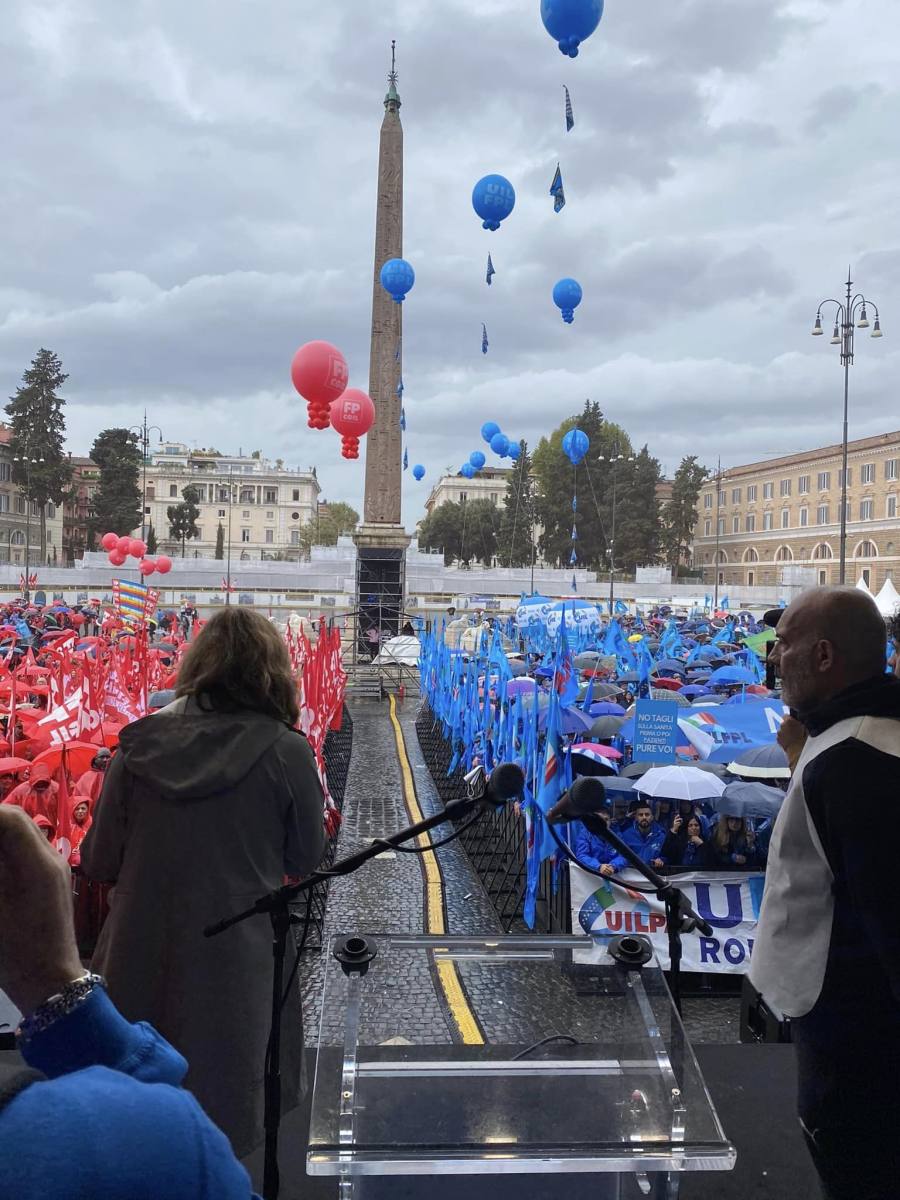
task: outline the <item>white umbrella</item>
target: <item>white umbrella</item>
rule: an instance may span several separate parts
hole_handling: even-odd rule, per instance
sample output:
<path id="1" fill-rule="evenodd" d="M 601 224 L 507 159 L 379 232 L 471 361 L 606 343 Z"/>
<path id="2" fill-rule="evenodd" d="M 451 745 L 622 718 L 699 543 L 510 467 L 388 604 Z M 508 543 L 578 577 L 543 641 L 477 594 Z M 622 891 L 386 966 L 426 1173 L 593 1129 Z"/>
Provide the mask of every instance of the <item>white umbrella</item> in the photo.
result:
<path id="1" fill-rule="evenodd" d="M 711 798 L 723 794 L 725 787 L 724 781 L 709 773 L 690 766 L 663 766 L 649 769 L 639 780 L 636 789 L 643 794 L 656 798 L 696 800 Z"/>

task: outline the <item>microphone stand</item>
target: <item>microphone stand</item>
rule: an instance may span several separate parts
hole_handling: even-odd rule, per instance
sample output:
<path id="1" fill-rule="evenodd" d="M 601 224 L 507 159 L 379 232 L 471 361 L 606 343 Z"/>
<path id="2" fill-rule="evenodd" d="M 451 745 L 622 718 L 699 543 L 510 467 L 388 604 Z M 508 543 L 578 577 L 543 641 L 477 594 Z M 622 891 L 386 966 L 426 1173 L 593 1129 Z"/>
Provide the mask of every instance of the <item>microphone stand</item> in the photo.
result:
<path id="1" fill-rule="evenodd" d="M 507 797 L 494 795 L 481 767 L 466 775 L 467 795 L 451 802 L 441 811 L 398 832 L 375 841 L 363 849 L 336 862 L 328 869 L 314 872 L 296 884 L 283 886 L 259 898 L 250 908 L 206 927 L 203 931 L 205 937 L 213 937 L 250 918 L 263 913 L 269 913 L 273 934 L 272 946 L 273 960 L 271 1027 L 264 1077 L 264 1113 L 265 1147 L 263 1192 L 264 1200 L 277 1200 L 280 1187 L 278 1160 L 278 1138 L 281 1115 L 281 1084 L 280 1061 L 284 974 L 287 935 L 292 921 L 288 905 L 297 895 L 309 891 L 321 882 L 353 873 L 373 858 L 416 838 L 441 824 L 466 818 L 492 804 L 502 803 Z"/>
<path id="2" fill-rule="evenodd" d="M 636 852 L 611 830 L 602 818 L 592 813 L 574 814 L 570 819 L 581 820 L 590 832 L 606 841 L 636 870 L 652 884 L 656 895 L 665 908 L 670 967 L 669 985 L 676 1011 L 682 1016 L 680 973 L 682 957 L 682 933 L 698 930 L 706 936 L 712 936 L 713 931 L 709 923 L 694 911 L 683 892 L 641 859 Z M 622 887 L 626 885 L 582 864 L 556 832 L 552 824 L 548 823 L 552 837 L 570 860 L 588 872 L 608 879 Z"/>

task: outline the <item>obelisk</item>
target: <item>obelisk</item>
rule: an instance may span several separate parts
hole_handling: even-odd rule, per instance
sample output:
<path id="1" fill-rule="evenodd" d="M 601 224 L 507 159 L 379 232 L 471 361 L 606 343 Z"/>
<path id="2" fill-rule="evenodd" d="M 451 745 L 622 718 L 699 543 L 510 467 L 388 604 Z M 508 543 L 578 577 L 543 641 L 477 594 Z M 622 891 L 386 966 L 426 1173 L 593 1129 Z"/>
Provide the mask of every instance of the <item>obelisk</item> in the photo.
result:
<path id="1" fill-rule="evenodd" d="M 356 650 L 365 657 L 387 637 L 398 633 L 405 605 L 405 553 L 410 540 L 401 523 L 402 432 L 400 426 L 402 400 L 402 307 L 380 286 L 380 271 L 387 260 L 402 257 L 403 212 L 403 143 L 394 42 L 392 60 L 381 128 L 378 175 L 369 388 L 377 417 L 366 438 L 366 466 L 363 522 L 354 535 L 357 551 L 357 617 Z"/>

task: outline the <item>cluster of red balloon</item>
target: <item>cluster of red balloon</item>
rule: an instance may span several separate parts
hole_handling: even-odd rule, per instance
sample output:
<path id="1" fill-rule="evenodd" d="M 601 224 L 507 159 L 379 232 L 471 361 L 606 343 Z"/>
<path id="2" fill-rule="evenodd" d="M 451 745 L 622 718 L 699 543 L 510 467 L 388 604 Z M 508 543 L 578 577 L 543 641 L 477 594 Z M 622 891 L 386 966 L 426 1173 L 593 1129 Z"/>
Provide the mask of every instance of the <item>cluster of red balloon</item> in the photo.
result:
<path id="1" fill-rule="evenodd" d="M 139 559 L 138 568 L 141 575 L 148 576 L 156 572 L 167 574 L 172 568 L 172 561 L 167 555 L 159 555 L 155 560 L 146 557 L 147 547 L 143 540 L 125 535 L 121 536 L 109 531 L 101 539 L 101 547 L 107 551 L 109 564 L 117 568 L 124 565 L 128 557 Z"/>
<path id="2" fill-rule="evenodd" d="M 324 341 L 313 341 L 300 347 L 294 355 L 291 366 L 291 379 L 296 390 L 307 402 L 309 428 L 324 429 L 331 426 L 342 436 L 342 456 L 347 459 L 359 458 L 359 439 L 369 431 L 375 420 L 375 407 L 369 396 L 358 389 L 347 388 L 349 373 L 347 362 L 342 353 L 334 346 Z"/>

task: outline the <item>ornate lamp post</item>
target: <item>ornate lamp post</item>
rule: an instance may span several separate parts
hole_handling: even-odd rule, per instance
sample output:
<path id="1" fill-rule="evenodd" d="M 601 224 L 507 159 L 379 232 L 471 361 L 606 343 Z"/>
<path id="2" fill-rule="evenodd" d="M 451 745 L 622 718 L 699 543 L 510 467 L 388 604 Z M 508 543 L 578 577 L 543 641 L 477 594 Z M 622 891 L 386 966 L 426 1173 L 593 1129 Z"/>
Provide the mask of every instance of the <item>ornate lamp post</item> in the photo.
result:
<path id="1" fill-rule="evenodd" d="M 844 370 L 841 509 L 840 532 L 840 557 L 839 582 L 843 585 L 846 580 L 846 535 L 848 448 L 848 414 L 849 368 L 854 359 L 855 341 L 855 329 L 869 328 L 868 305 L 873 308 L 875 320 L 870 336 L 879 339 L 882 335 L 877 305 L 867 299 L 862 293 L 852 294 L 852 282 L 849 269 L 846 284 L 846 296 L 844 300 L 826 299 L 818 305 L 812 336 L 823 335 L 822 318 L 823 309 L 835 305 L 835 318 L 831 344 L 840 346 L 840 361 Z"/>
<path id="2" fill-rule="evenodd" d="M 142 506 L 141 539 L 146 542 L 149 532 L 146 520 L 147 494 L 147 468 L 149 452 L 149 433 L 154 431 L 158 433 L 160 442 L 164 439 L 161 429 L 156 426 L 147 426 L 147 414 L 145 409 L 142 425 L 131 427 L 130 432 L 137 434 L 140 439 L 142 450 L 143 473 L 142 478 Z"/>
<path id="3" fill-rule="evenodd" d="M 632 463 L 636 460 L 634 455 L 627 456 L 619 453 L 619 444 L 617 440 L 610 456 L 599 455 L 596 461 L 609 463 L 612 483 L 612 504 L 611 529 L 609 544 L 610 581 L 609 590 L 609 607 L 610 617 L 612 617 L 614 601 L 614 576 L 615 572 L 614 553 L 616 530 L 617 490 L 617 473 L 619 462 L 625 462 Z"/>

